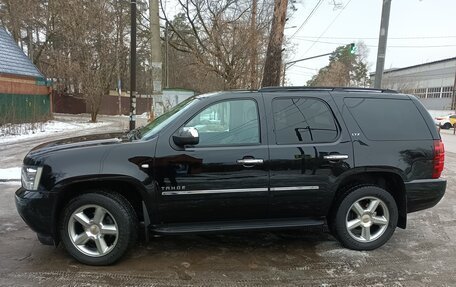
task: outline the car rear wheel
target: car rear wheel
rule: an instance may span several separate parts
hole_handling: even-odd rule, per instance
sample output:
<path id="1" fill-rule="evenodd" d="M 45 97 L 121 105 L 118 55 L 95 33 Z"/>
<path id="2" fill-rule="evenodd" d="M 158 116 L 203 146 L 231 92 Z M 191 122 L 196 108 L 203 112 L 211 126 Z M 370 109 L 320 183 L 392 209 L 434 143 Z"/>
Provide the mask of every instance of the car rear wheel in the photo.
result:
<path id="1" fill-rule="evenodd" d="M 450 129 L 452 127 L 451 123 L 448 122 L 446 123 L 441 127 L 444 129 Z"/>
<path id="2" fill-rule="evenodd" d="M 394 232 L 397 224 L 398 216 L 398 212 L 396 202 L 390 193 L 380 187 L 374 186 L 362 186 L 356 187 L 349 190 L 340 202 L 333 221 L 334 226 L 333 230 L 336 236 L 345 247 L 356 250 L 370 250 L 378 248 L 388 241 Z"/>
<path id="3" fill-rule="evenodd" d="M 115 193 L 111 193 L 96 191 L 97 192 L 88 193 L 81 195 L 71 200 L 66 206 L 64 210 L 63 220 L 60 225 L 60 234 L 63 244 L 68 252 L 77 260 L 84 264 L 93 265 L 108 265 L 113 263 L 120 259 L 135 242 L 137 237 L 137 220 L 135 212 L 129 202 L 121 196 Z"/>

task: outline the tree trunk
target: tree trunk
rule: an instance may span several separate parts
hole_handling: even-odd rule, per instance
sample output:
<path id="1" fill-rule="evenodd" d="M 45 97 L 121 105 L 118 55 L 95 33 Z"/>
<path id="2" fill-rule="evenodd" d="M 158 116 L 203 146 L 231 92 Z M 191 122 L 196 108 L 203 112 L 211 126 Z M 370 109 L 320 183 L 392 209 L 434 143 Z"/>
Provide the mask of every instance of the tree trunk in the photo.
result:
<path id="1" fill-rule="evenodd" d="M 274 8 L 274 12 L 270 36 L 267 51 L 262 83 L 262 87 L 271 86 L 280 86 L 280 80 L 282 60 L 282 48 L 284 29 L 285 24 L 286 20 L 286 15 L 288 0 L 275 0 Z"/>
<path id="2" fill-rule="evenodd" d="M 91 112 L 91 121 L 92 123 L 96 123 L 97 121 L 97 112 L 93 110 Z"/>
<path id="3" fill-rule="evenodd" d="M 257 4 L 257 0 L 253 0 L 252 8 L 251 23 L 251 34 L 252 32 L 251 41 L 251 45 L 250 66 L 250 89 L 254 90 L 258 88 L 257 85 L 258 81 L 257 76 L 257 45 L 258 47 L 257 38 L 257 28 L 256 24 Z"/>

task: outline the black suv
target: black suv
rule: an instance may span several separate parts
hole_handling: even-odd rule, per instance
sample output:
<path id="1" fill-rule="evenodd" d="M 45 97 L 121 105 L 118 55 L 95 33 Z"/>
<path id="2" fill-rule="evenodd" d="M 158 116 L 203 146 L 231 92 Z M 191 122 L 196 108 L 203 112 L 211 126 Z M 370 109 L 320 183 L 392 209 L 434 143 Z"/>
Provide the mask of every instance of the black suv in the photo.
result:
<path id="1" fill-rule="evenodd" d="M 69 253 L 80 262 L 96 265 L 111 264 L 120 258 L 137 240 L 140 228 L 145 228 L 146 240 L 151 232 L 157 234 L 183 234 L 201 232 L 252 230 L 328 225 L 332 233 L 345 247 L 357 250 L 371 250 L 383 245 L 392 235 L 396 227 L 406 228 L 407 213 L 435 206 L 444 195 L 447 181 L 439 178 L 443 169 L 444 149 L 440 136 L 430 115 L 415 97 L 392 91 L 348 88 L 271 88 L 254 91 L 232 91 L 207 94 L 189 98 L 144 127 L 125 134 L 106 134 L 73 138 L 47 143 L 34 148 L 25 158 L 22 173 L 22 186 L 16 193 L 17 208 L 23 219 L 37 234 L 41 243 L 57 245 L 61 241 Z"/>

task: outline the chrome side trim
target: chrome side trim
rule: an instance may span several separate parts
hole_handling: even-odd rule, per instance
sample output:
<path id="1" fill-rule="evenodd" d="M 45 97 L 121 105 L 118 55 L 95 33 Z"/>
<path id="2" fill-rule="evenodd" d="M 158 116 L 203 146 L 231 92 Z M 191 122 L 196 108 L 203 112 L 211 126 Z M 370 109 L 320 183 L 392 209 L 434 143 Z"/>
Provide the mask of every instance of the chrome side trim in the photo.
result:
<path id="1" fill-rule="evenodd" d="M 230 189 L 208 190 L 191 190 L 181 191 L 183 190 L 177 191 L 166 191 L 162 192 L 162 195 L 183 195 L 206 194 L 211 194 L 232 193 L 255 192 L 267 192 L 269 188 L 247 188 L 245 189 Z M 293 187 L 274 187 L 269 190 L 274 191 L 281 191 L 302 190 L 315 190 L 319 189 L 319 186 L 295 186 Z"/>
<path id="2" fill-rule="evenodd" d="M 253 192 L 267 192 L 269 188 L 248 188 L 244 189 L 229 189 L 209 190 L 199 190 L 179 191 L 168 191 L 162 192 L 162 195 L 183 195 L 204 194 L 213 194 L 228 193 L 232 193 Z"/>
<path id="3" fill-rule="evenodd" d="M 275 187 L 271 188 L 271 191 L 283 191 L 300 190 L 315 190 L 319 189 L 319 186 L 291 186 L 289 187 Z"/>

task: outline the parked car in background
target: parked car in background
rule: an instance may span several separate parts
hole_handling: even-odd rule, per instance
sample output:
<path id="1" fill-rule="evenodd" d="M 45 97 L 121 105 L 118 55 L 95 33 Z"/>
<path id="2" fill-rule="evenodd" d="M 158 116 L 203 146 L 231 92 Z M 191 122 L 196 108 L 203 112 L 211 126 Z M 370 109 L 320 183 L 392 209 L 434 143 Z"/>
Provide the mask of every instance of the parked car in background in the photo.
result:
<path id="1" fill-rule="evenodd" d="M 443 129 L 449 129 L 453 127 L 456 122 L 456 114 L 452 114 L 454 115 L 439 116 L 434 118 L 436 125 Z"/>

